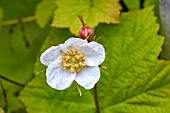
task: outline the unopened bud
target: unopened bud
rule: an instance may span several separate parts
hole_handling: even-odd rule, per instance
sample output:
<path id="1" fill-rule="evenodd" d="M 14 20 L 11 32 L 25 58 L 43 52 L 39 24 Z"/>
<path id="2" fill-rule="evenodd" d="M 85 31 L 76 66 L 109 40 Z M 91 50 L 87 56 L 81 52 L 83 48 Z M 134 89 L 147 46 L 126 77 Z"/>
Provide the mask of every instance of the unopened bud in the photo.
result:
<path id="1" fill-rule="evenodd" d="M 94 30 L 92 27 L 88 26 L 86 26 L 84 22 L 83 17 L 78 15 L 78 17 L 80 20 L 82 24 L 82 28 L 81 29 L 78 33 L 79 37 L 83 39 L 87 39 L 92 37 L 90 36 L 93 36 Z"/>
<path id="2" fill-rule="evenodd" d="M 85 39 L 91 37 L 93 35 L 94 29 L 88 26 L 86 26 L 82 27 L 82 28 L 78 33 L 79 37 L 83 39 Z"/>

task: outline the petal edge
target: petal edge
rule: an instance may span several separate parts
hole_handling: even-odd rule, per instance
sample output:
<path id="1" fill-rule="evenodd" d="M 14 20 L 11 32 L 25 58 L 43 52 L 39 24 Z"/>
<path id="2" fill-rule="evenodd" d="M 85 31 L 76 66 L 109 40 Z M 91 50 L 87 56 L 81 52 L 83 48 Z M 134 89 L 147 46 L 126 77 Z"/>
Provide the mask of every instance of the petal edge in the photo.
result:
<path id="1" fill-rule="evenodd" d="M 40 59 L 41 63 L 47 66 L 51 65 L 49 64 L 56 60 L 59 59 L 57 60 L 61 59 L 63 53 L 59 50 L 61 50 L 61 45 L 57 46 L 53 46 L 51 47 L 41 54 Z"/>
<path id="2" fill-rule="evenodd" d="M 76 76 L 76 73 L 71 73 L 67 70 L 66 70 L 61 67 L 56 66 L 57 62 L 54 62 L 48 66 L 46 73 L 47 80 L 47 84 L 53 88 L 59 90 L 63 90 L 69 87 L 70 87 Z"/>
<path id="3" fill-rule="evenodd" d="M 78 84 L 82 86 L 86 89 L 90 89 L 94 87 L 94 86 L 98 81 L 100 77 L 100 72 L 99 67 L 86 67 L 82 69 L 77 75 L 75 79 L 75 80 Z"/>

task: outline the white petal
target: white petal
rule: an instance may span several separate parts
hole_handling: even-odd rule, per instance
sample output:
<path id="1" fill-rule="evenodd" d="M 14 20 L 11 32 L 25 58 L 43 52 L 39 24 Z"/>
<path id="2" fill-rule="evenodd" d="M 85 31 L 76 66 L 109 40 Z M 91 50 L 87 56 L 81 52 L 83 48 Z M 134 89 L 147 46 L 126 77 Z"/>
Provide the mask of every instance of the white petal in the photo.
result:
<path id="1" fill-rule="evenodd" d="M 53 46 L 48 49 L 43 53 L 42 54 L 40 57 L 40 61 L 43 62 L 41 63 L 47 66 L 51 65 L 49 64 L 56 60 L 61 60 L 63 53 L 61 50 L 62 44 L 58 46 Z"/>
<path id="2" fill-rule="evenodd" d="M 51 63 L 47 69 L 46 73 L 47 81 L 48 85 L 49 85 L 53 88 L 59 90 L 63 90 L 69 87 L 70 87 L 70 86 L 74 80 L 76 75 L 76 73 L 71 73 L 67 70 L 66 70 L 61 67 L 57 66 L 58 63 L 57 62 L 53 62 L 52 65 Z"/>
<path id="3" fill-rule="evenodd" d="M 90 89 L 94 87 L 94 86 L 98 81 L 100 77 L 100 72 L 99 67 L 86 67 L 82 69 L 77 75 L 75 79 L 75 80 L 78 84 L 82 86 L 86 89 Z"/>
<path id="4" fill-rule="evenodd" d="M 86 63 L 87 66 L 99 66 L 105 59 L 105 51 L 103 46 L 102 45 L 95 42 L 91 42 L 87 44 L 87 46 L 82 47 L 80 50 L 84 55 L 86 59 L 85 63 Z"/>
<path id="5" fill-rule="evenodd" d="M 88 40 L 83 40 L 79 38 L 70 38 L 66 41 L 65 42 L 63 45 L 62 51 L 63 50 L 64 52 L 68 52 L 66 51 L 73 49 L 78 49 L 79 51 L 79 48 L 85 44 L 89 43 L 86 41 Z"/>

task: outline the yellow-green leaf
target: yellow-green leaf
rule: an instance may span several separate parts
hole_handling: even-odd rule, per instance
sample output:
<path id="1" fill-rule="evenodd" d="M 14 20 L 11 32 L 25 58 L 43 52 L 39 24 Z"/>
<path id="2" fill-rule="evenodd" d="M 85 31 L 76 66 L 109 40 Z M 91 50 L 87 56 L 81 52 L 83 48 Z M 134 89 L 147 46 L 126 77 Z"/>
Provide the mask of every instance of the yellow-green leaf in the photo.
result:
<path id="1" fill-rule="evenodd" d="M 65 28 L 69 28 L 71 32 L 77 35 L 77 34 L 81 27 L 81 23 L 78 18 L 78 15 L 82 15 L 86 24 L 92 27 L 96 27 L 99 23 L 118 23 L 119 21 L 119 16 L 121 7 L 120 6 L 118 2 L 120 1 L 118 0 L 79 0 L 59 0 L 55 3 L 57 3 L 58 8 L 56 9 L 54 19 L 52 23 L 52 26 L 56 27 Z"/>

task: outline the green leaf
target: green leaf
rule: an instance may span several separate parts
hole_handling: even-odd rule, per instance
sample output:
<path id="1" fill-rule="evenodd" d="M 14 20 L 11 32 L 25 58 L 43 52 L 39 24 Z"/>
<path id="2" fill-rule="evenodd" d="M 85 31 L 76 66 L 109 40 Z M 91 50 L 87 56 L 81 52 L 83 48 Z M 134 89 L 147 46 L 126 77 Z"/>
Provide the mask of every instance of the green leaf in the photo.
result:
<path id="1" fill-rule="evenodd" d="M 164 49 L 161 55 L 161 58 L 164 59 L 170 59 L 170 22 L 169 24 L 170 20 L 170 15 L 169 11 L 170 7 L 170 1 L 168 0 L 160 0 L 160 10 L 161 26 L 161 34 L 165 36 L 165 40 Z"/>
<path id="2" fill-rule="evenodd" d="M 140 8 L 140 0 L 134 0 L 132 3 L 132 0 L 123 0 L 123 1 L 129 10 L 135 10 Z"/>
<path id="3" fill-rule="evenodd" d="M 36 9 L 35 15 L 37 23 L 41 26 L 40 27 L 44 28 L 50 21 L 52 18 L 54 11 L 56 8 L 55 0 L 45 0 L 41 1 L 38 5 Z"/>
<path id="4" fill-rule="evenodd" d="M 100 40 L 103 44 L 106 49 L 106 55 L 107 57 L 105 62 L 103 65 L 107 67 L 107 70 L 102 70 L 102 76 L 98 84 L 98 96 L 99 106 L 102 113 L 170 113 L 170 62 L 158 60 L 157 58 L 161 50 L 161 47 L 163 43 L 163 38 L 157 35 L 157 32 L 159 27 L 154 16 L 153 11 L 153 7 L 149 7 L 142 10 L 122 14 L 121 19 L 120 17 L 121 24 L 117 25 L 107 25 L 103 24 L 99 26 L 96 30 L 98 36 L 104 37 Z"/>
<path id="5" fill-rule="evenodd" d="M 53 89 L 49 86 L 46 84 L 46 80 L 45 73 L 40 73 L 42 74 L 37 75 L 24 89 L 21 93 L 19 98 L 22 100 L 27 107 L 27 109 L 28 113 L 94 113 L 95 111 L 95 106 L 93 96 L 91 92 L 83 89 L 81 89 L 83 94 L 84 95 L 80 97 L 77 89 L 75 84 L 73 83 L 71 87 L 69 89 L 62 91 L 58 91 Z M 53 41 L 55 43 L 63 43 L 67 38 L 71 37 L 71 35 L 68 30 L 69 29 L 56 29 L 52 30 L 45 43 L 42 49 L 42 52 L 50 46 L 49 41 Z M 39 56 L 36 64 L 36 68 L 42 67 L 42 65 L 39 60 Z"/>
<path id="6" fill-rule="evenodd" d="M 43 75 L 38 75 L 33 81 L 29 83 L 27 87 L 25 87 L 25 88 L 20 95 L 20 98 L 24 103 L 27 107 L 27 109 L 28 113 L 94 113 L 95 109 L 93 97 L 89 91 L 86 91 L 82 89 L 83 94 L 84 95 L 80 97 L 75 85 L 74 83 L 70 88 L 64 91 L 58 91 L 53 89 L 46 84 L 45 74 L 41 74 Z"/>
<path id="7" fill-rule="evenodd" d="M 120 6 L 118 2 L 119 0 L 80 0 L 66 0 L 68 1 L 63 0 L 59 0 L 55 3 L 57 3 L 58 7 L 55 13 L 54 19 L 52 23 L 52 26 L 56 27 L 65 28 L 69 28 L 72 33 L 76 35 L 81 28 L 81 23 L 78 18 L 78 15 L 82 15 L 86 24 L 92 27 L 96 27 L 99 23 L 118 23 L 119 21 L 118 19 L 121 7 Z"/>

